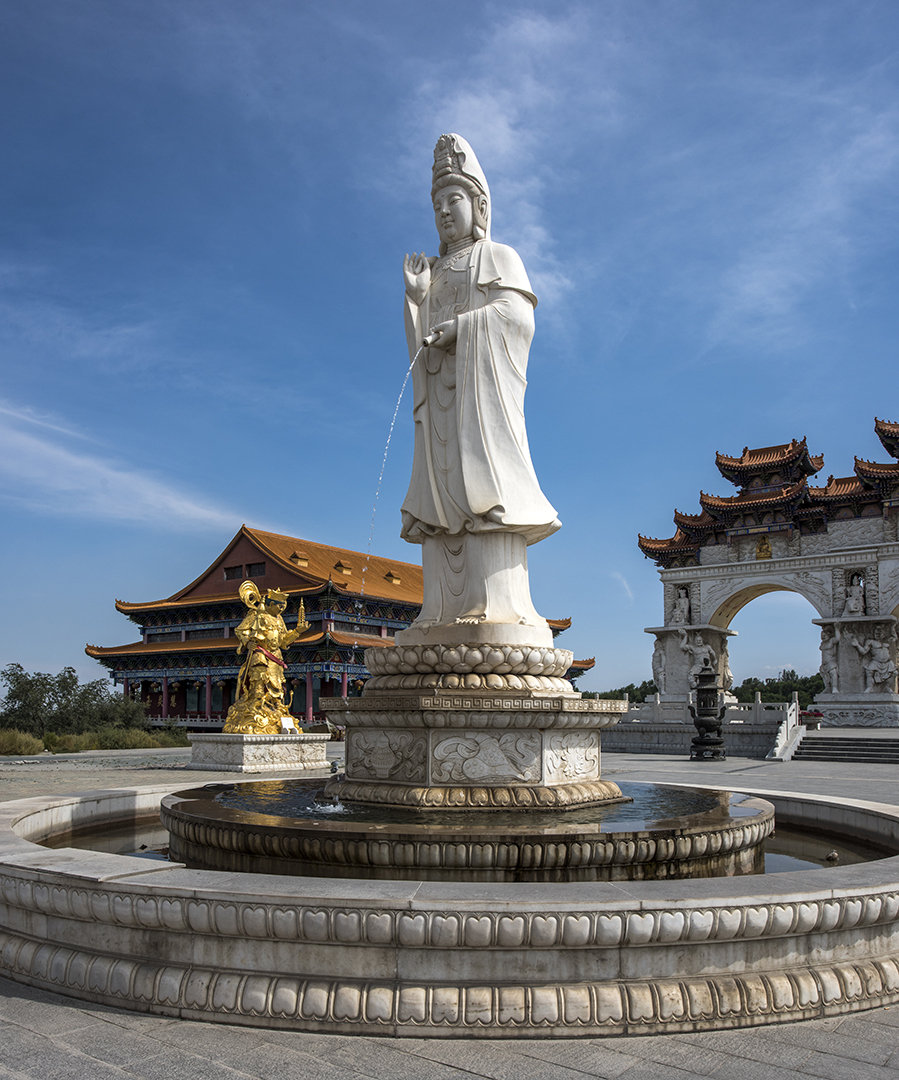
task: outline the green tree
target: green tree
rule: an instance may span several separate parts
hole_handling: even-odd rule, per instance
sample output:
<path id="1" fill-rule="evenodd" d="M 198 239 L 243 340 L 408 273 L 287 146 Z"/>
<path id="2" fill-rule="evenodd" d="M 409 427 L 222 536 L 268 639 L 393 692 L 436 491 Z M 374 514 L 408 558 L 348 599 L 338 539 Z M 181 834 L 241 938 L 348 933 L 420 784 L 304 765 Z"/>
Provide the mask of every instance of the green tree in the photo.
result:
<path id="1" fill-rule="evenodd" d="M 632 683 L 622 687 L 604 691 L 586 693 L 584 697 L 602 699 L 623 699 L 626 694 L 631 702 L 642 702 L 656 693 L 658 689 L 652 680 L 644 680 L 640 685 Z"/>
<path id="2" fill-rule="evenodd" d="M 14 663 L 0 671 L 0 680 L 5 690 L 0 709 L 0 727 L 11 728 L 40 737 L 52 732 L 58 734 L 76 734 L 104 727 L 129 727 L 142 726 L 146 718 L 144 705 L 110 691 L 108 684 L 103 679 L 80 684 L 75 670 L 68 666 L 56 675 L 41 672 L 29 673 L 20 664 Z"/>
<path id="3" fill-rule="evenodd" d="M 767 703 L 789 701 L 794 692 L 798 693 L 800 709 L 808 709 L 816 695 L 824 691 L 823 677 L 817 672 L 811 675 L 801 676 L 793 669 L 783 669 L 776 678 L 761 679 L 750 676 L 732 691 L 740 703 L 753 702 L 755 693 L 760 693 L 762 701 Z M 657 688 L 651 680 L 645 680 L 638 685 L 632 683 L 615 689 L 586 693 L 585 697 L 620 699 L 627 695 L 631 702 L 641 703 L 656 693 Z"/>
<path id="4" fill-rule="evenodd" d="M 800 709 L 808 709 L 814 697 L 824 691 L 824 682 L 820 673 L 800 677 L 794 669 L 783 669 L 776 678 L 768 678 L 763 681 L 754 677 L 746 679 L 738 686 L 734 687 L 733 692 L 739 702 L 750 702 L 754 700 L 754 694 L 759 693 L 763 702 L 772 702 L 789 701 L 795 691 L 798 695 Z"/>

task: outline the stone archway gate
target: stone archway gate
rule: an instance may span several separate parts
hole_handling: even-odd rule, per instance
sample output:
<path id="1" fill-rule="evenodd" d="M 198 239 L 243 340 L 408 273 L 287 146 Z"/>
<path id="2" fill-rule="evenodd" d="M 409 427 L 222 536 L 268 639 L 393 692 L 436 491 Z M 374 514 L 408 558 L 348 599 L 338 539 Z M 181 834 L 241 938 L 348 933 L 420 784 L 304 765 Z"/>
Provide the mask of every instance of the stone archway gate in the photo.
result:
<path id="1" fill-rule="evenodd" d="M 735 495 L 721 497 L 700 493 L 701 512 L 695 516 L 675 511 L 676 535 L 667 539 L 638 538 L 640 549 L 659 566 L 664 592 L 664 626 L 646 628 L 655 638 L 653 669 L 662 714 L 678 721 L 701 670 L 714 670 L 724 691 L 732 684 L 728 655 L 729 625 L 738 611 L 753 599 L 770 591 L 787 590 L 803 595 L 817 611 L 825 690 L 815 701 L 827 725 L 899 726 L 897 618 L 899 611 L 899 460 L 881 464 L 856 458 L 854 476 L 833 478 L 818 488 L 807 481 L 823 468 L 823 457 L 809 454 L 805 438 L 776 446 L 744 450 L 739 458 L 716 454 L 717 467 L 738 489 Z M 875 420 L 875 430 L 891 457 L 899 459 L 899 424 Z"/>

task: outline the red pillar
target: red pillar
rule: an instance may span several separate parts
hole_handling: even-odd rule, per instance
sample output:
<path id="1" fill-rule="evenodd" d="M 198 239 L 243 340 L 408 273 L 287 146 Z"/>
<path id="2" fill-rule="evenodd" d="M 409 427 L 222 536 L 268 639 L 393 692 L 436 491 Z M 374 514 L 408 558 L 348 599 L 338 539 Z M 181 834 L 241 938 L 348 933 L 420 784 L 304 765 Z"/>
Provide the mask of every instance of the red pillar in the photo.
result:
<path id="1" fill-rule="evenodd" d="M 168 676 L 163 676 L 162 683 L 162 715 L 163 719 L 167 719 L 169 714 L 169 687 Z"/>
<path id="2" fill-rule="evenodd" d="M 130 695 L 130 681 L 127 677 L 123 681 L 123 696 L 127 699 Z"/>
<path id="3" fill-rule="evenodd" d="M 340 693 L 341 697 L 346 698 L 348 691 L 348 675 L 345 669 L 341 677 L 341 691 Z"/>
<path id="4" fill-rule="evenodd" d="M 306 684 L 305 689 L 306 693 L 305 714 L 305 720 L 307 724 L 311 724 L 313 720 L 313 676 L 311 671 L 307 671 L 306 676 Z"/>
<path id="5" fill-rule="evenodd" d="M 212 687 L 212 679 L 211 674 L 207 674 L 205 687 L 206 693 L 206 706 L 205 713 L 207 721 L 211 719 Z"/>

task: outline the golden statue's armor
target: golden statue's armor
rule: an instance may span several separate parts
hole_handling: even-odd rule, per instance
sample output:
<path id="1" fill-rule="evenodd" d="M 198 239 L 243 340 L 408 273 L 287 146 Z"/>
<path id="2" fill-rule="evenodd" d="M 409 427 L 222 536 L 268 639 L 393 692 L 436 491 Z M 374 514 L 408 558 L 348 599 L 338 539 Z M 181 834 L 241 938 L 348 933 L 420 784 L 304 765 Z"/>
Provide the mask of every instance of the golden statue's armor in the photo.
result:
<path id="1" fill-rule="evenodd" d="M 288 596 L 279 589 L 268 589 L 264 600 L 253 581 L 244 581 L 238 591 L 249 611 L 234 633 L 239 641 L 238 656 L 246 649 L 247 655 L 238 675 L 236 700 L 229 710 L 223 730 L 227 733 L 246 734 L 280 734 L 286 728 L 293 731 L 296 727 L 295 720 L 289 711 L 289 702 L 285 703 L 285 665 L 281 650 L 294 642 L 309 626 L 305 619 L 304 605 L 301 601 L 296 630 L 288 630 L 282 618 Z"/>

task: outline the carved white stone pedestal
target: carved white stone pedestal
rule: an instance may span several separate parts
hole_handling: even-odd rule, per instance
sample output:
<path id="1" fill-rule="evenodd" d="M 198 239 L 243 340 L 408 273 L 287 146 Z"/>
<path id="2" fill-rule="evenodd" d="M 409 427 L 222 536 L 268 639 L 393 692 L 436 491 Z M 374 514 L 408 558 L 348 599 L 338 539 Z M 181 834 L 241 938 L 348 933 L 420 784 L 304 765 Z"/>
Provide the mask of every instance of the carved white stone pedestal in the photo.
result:
<path id="1" fill-rule="evenodd" d="M 617 722 L 628 705 L 625 701 L 587 700 L 575 694 L 411 691 L 321 702 L 332 715 L 338 712 L 347 729 L 345 776 L 327 785 L 328 794 L 348 801 L 454 809 L 523 809 L 588 805 L 622 799 L 618 785 L 600 779 L 600 730 Z"/>
<path id="2" fill-rule="evenodd" d="M 318 769 L 327 768 L 326 746 L 330 738 L 328 734 L 270 735 L 255 735 L 208 733 L 192 733 L 188 737 L 192 747 L 191 768 L 204 770 L 248 772 Z"/>

